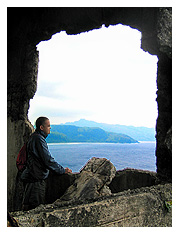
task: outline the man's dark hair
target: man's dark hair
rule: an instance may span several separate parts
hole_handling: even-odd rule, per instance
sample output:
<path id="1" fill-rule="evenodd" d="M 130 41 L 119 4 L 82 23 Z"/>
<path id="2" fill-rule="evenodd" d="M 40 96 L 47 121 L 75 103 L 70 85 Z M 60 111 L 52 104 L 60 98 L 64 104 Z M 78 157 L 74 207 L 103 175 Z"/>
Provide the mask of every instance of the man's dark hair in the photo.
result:
<path id="1" fill-rule="evenodd" d="M 36 120 L 36 124 L 34 125 L 36 125 L 36 129 L 39 130 L 40 130 L 40 126 L 43 125 L 46 120 L 50 120 L 46 117 L 40 117 Z"/>

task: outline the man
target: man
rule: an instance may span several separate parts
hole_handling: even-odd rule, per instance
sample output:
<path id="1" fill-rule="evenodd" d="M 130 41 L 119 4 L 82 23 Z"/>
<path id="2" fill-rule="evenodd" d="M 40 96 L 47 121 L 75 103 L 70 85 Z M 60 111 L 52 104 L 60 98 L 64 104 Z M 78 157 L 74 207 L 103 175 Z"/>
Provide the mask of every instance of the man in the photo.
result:
<path id="1" fill-rule="evenodd" d="M 73 172 L 68 168 L 64 168 L 54 160 L 50 153 L 48 149 L 47 143 L 45 139 L 50 133 L 50 120 L 46 117 L 39 117 L 36 121 L 36 131 L 32 135 L 29 140 L 27 146 L 27 165 L 21 176 L 22 181 L 25 183 L 25 187 L 23 201 L 23 210 L 28 210 L 33 209 L 39 205 L 44 204 L 45 198 L 45 180 L 49 174 L 49 170 L 57 174 L 63 174 Z"/>

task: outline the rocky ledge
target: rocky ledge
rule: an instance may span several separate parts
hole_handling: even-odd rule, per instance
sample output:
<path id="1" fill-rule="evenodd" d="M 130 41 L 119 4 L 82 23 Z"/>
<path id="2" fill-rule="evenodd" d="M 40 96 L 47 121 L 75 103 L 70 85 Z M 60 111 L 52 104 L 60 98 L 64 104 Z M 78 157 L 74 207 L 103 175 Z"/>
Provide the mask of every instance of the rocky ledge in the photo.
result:
<path id="1" fill-rule="evenodd" d="M 20 227 L 96 227 L 101 226 L 105 227 L 112 226 L 140 227 L 165 226 L 171 226 L 172 224 L 171 205 L 166 204 L 171 204 L 172 196 L 172 187 L 171 183 L 161 184 L 157 178 L 156 173 L 142 171 L 140 170 L 128 169 L 116 172 L 114 165 L 108 160 L 104 158 L 92 158 L 76 176 L 73 182 L 61 197 L 51 204 L 41 205 L 34 210 L 26 211 L 11 212 L 11 216 L 15 219 Z M 120 184 L 120 178 L 125 187 L 115 186 Z M 142 181 L 137 188 L 137 177 L 139 181 Z M 131 182 L 135 180 L 135 184 Z M 128 183 L 130 187 L 126 187 Z M 133 184 L 131 188 L 131 183 Z"/>

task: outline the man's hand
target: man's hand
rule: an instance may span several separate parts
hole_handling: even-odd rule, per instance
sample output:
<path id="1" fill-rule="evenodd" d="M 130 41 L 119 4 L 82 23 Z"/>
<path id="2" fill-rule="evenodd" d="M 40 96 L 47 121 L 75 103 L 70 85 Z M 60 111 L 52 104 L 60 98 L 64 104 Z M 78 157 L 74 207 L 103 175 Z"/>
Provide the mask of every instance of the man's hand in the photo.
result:
<path id="1" fill-rule="evenodd" d="M 65 174 L 70 173 L 72 173 L 72 170 L 67 167 L 66 169 L 65 167 Z"/>

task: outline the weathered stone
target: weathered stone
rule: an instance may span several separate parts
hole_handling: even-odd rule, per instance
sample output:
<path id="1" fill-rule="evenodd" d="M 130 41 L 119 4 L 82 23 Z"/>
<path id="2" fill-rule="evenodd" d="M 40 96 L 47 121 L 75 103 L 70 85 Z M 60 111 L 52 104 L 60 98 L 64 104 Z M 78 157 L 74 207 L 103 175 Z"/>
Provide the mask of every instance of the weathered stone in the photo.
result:
<path id="1" fill-rule="evenodd" d="M 164 142 L 167 148 L 170 153 L 171 157 L 172 155 L 172 128 L 170 128 L 167 133 L 165 140 L 165 142 Z"/>
<path id="2" fill-rule="evenodd" d="M 158 39 L 160 42 L 160 51 L 165 52 L 168 56 L 170 59 L 172 56 L 172 49 L 171 51 L 172 45 L 172 8 L 168 7 L 169 8 L 160 8 L 159 13 L 158 27 L 157 31 L 158 31 L 157 35 Z"/>
<path id="3" fill-rule="evenodd" d="M 15 212 L 11 214 L 21 227 L 92 227 L 163 227 L 172 226 L 172 212 L 165 207 L 165 202 L 172 200 L 172 188 L 171 184 L 166 184 L 162 185 L 157 185 L 133 190 L 129 190 L 112 195 L 108 197 L 104 197 L 93 202 L 86 202 L 82 204 L 69 203 L 54 204 L 43 206 L 42 205 L 33 210 L 26 212 Z"/>
<path id="4" fill-rule="evenodd" d="M 99 227 L 153 227 L 172 226 L 172 218 L 171 211 L 166 207 L 165 203 L 172 200 L 172 188 L 171 184 L 158 185 L 150 186 L 159 182 L 155 172 L 131 169 L 127 169 L 117 172 L 115 176 L 115 167 L 106 159 L 92 158 L 84 167 L 79 174 L 74 175 L 73 179 L 67 175 L 65 181 L 70 180 L 73 185 L 68 188 L 67 191 L 62 198 L 51 204 L 38 206 L 36 209 L 25 212 L 19 211 L 10 214 L 18 221 L 18 226 L 31 227 Z M 61 182 L 57 182 L 63 177 L 55 176 L 52 181 L 61 187 Z M 109 187 L 116 193 L 111 194 Z M 118 192 L 123 189 L 126 191 Z"/>
<path id="5" fill-rule="evenodd" d="M 166 180 L 171 181 L 172 179 L 172 160 L 171 153 L 166 146 L 165 142 L 167 134 L 172 125 L 172 60 L 167 56 L 163 54 L 160 54 L 158 63 L 158 67 L 157 74 L 158 72 L 157 85 L 158 90 L 157 93 L 158 111 L 158 115 L 156 129 L 157 132 L 156 137 L 157 142 L 156 146 L 157 166 L 157 172 L 163 180 Z M 168 135 L 171 140 L 171 135 L 172 134 Z"/>
<path id="6" fill-rule="evenodd" d="M 158 177 L 156 172 L 147 171 L 143 170 L 140 170 L 128 168 L 126 169 L 117 171 L 116 174 L 109 187 L 111 189 L 112 193 L 117 193 L 126 190 L 130 189 L 134 189 L 143 187 L 155 185 L 160 183 L 160 181 Z"/>
<path id="7" fill-rule="evenodd" d="M 18 190 L 16 190 L 16 182 L 21 186 L 19 182 L 19 176 L 17 175 L 16 160 L 18 154 L 25 141 L 25 143 L 27 139 L 29 134 L 33 131 L 33 127 L 26 119 L 25 121 L 21 120 L 14 122 L 13 122 L 9 119 L 8 118 L 7 125 L 8 125 L 7 132 L 8 136 L 7 141 L 7 156 L 8 154 L 7 161 L 7 178 L 8 184 L 7 188 L 8 194 L 7 192 L 8 198 L 9 198 L 7 207 L 8 207 L 8 210 L 12 210 L 12 206 L 13 208 L 17 206 L 16 202 L 20 194 L 13 193 Z M 14 170 L 11 170 L 13 166 Z"/>
<path id="8" fill-rule="evenodd" d="M 82 201 L 87 200 L 93 200 L 101 196 L 109 195 L 112 193 L 111 192 L 108 186 L 111 182 L 114 177 L 116 172 L 116 168 L 114 166 L 110 161 L 105 158 L 97 158 L 93 157 L 93 158 L 89 160 L 82 170 L 80 172 L 77 179 L 74 182 L 67 190 L 63 196 L 58 200 L 55 202 L 58 203 L 63 200 L 67 201 L 72 200 L 78 200 Z"/>

